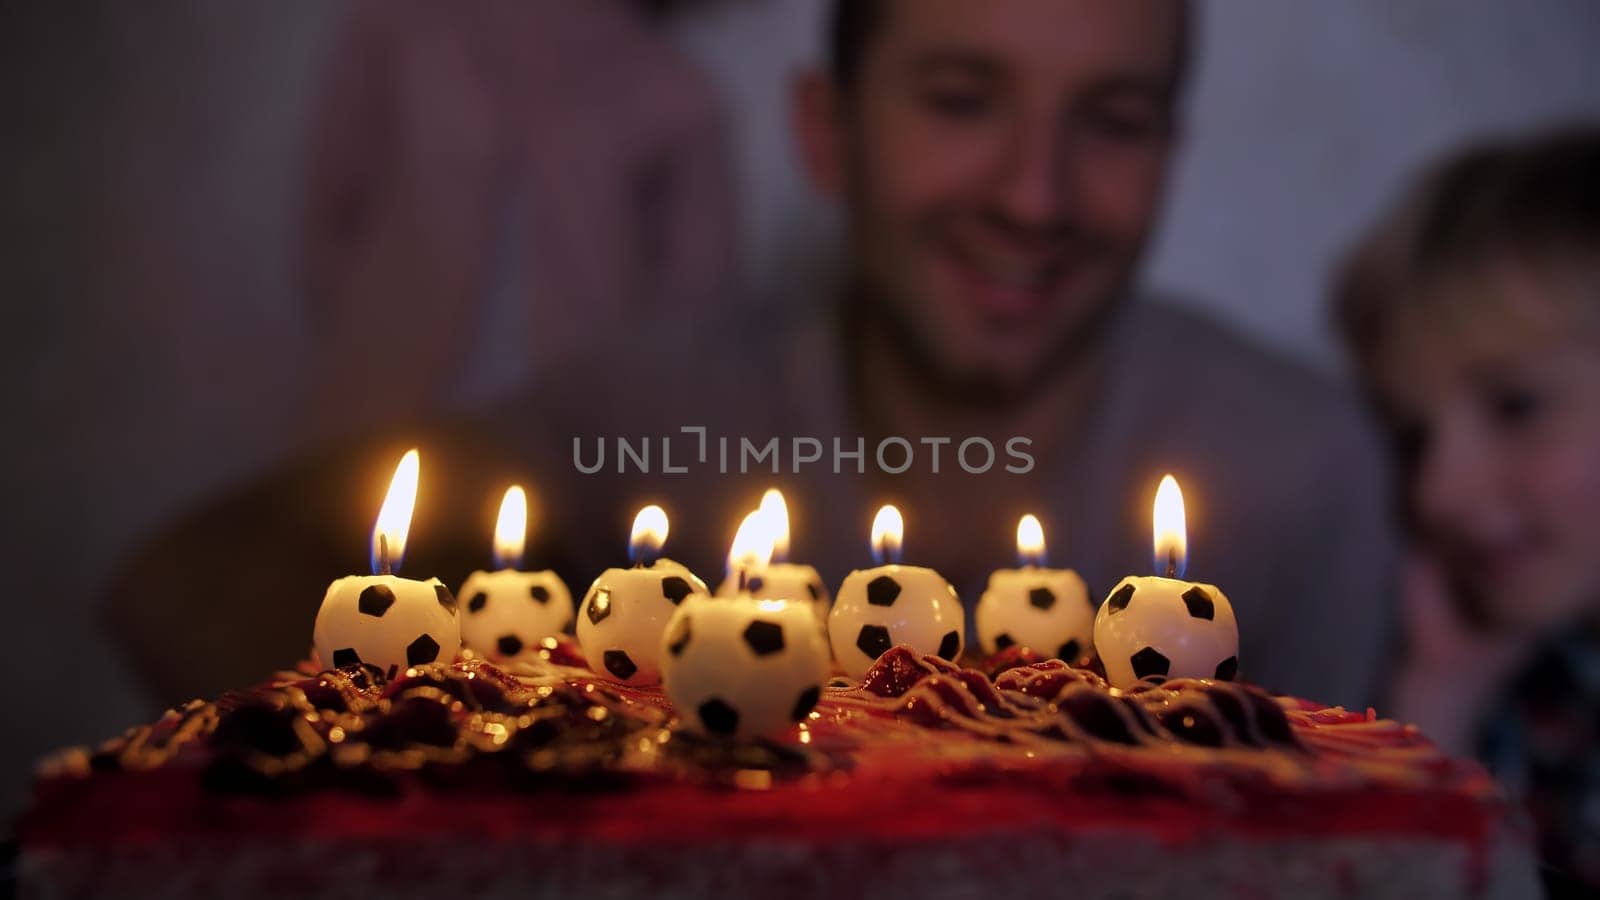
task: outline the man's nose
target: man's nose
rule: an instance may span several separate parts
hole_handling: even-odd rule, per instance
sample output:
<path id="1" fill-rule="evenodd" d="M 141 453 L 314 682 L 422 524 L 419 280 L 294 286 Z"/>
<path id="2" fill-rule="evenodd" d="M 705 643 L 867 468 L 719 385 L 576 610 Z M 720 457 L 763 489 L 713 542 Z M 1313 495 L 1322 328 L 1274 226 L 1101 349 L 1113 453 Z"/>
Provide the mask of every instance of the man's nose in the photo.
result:
<path id="1" fill-rule="evenodd" d="M 1052 230 L 1061 223 L 1068 205 L 1069 184 L 1067 142 L 1055 117 L 1031 116 L 1018 123 L 998 175 L 997 206 L 1013 224 L 1041 230 Z"/>

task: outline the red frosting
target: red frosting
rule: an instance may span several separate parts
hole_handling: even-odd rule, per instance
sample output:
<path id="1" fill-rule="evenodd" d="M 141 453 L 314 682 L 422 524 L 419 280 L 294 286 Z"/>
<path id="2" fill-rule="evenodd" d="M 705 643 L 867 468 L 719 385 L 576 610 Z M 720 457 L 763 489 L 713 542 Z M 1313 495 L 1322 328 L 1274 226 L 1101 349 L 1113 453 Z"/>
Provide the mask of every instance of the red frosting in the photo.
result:
<path id="1" fill-rule="evenodd" d="M 1117 692 L 1094 673 L 1055 661 L 998 660 L 989 674 L 897 648 L 884 655 L 860 686 L 830 686 L 810 719 L 781 740 L 722 744 L 675 731 L 670 708 L 658 691 L 614 685 L 579 668 L 571 646 L 561 645 L 516 676 L 482 661 L 417 667 L 391 682 L 359 669 L 284 677 L 208 704 L 197 701 L 91 751 L 70 751 L 49 762 L 18 832 L 24 846 L 159 842 L 178 834 L 387 838 L 441 833 L 666 842 L 755 837 L 803 840 L 904 839 L 1002 831 L 1134 829 L 1174 843 L 1223 830 L 1237 836 L 1402 834 L 1430 836 L 1482 847 L 1507 812 L 1496 787 L 1480 766 L 1446 757 L 1412 727 L 1235 684 L 1180 680 Z"/>

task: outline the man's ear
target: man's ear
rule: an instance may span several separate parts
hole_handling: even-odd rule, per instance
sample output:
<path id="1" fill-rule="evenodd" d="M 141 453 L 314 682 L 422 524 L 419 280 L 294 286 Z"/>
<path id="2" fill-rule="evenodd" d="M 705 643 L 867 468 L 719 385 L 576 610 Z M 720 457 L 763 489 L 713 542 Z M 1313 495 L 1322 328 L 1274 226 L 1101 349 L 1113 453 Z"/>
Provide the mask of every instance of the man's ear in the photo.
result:
<path id="1" fill-rule="evenodd" d="M 808 69 L 795 79 L 791 93 L 791 117 L 794 134 L 803 165 L 814 187 L 827 196 L 837 199 L 842 193 L 844 173 L 844 148 L 843 99 L 835 82 L 829 75 L 819 69 Z"/>

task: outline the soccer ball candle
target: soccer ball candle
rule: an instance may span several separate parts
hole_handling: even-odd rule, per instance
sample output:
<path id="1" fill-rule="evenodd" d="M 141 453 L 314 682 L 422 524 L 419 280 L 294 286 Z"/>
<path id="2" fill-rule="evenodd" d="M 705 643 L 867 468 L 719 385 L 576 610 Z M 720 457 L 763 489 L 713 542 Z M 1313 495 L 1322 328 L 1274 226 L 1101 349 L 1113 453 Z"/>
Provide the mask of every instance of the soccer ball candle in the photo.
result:
<path id="1" fill-rule="evenodd" d="M 1083 579 L 1074 570 L 1045 568 L 1045 544 L 1041 523 L 1032 515 L 1024 515 L 1018 524 L 1017 537 L 1019 568 L 994 571 L 976 609 L 976 628 L 983 651 L 991 655 L 1016 644 L 1050 655 L 1073 664 L 1092 646 L 1094 611 Z"/>
<path id="2" fill-rule="evenodd" d="M 809 602 L 756 598 L 746 594 L 727 598 L 690 597 L 674 614 L 664 636 L 661 665 L 665 692 L 685 724 L 711 735 L 745 737 L 778 734 L 806 717 L 819 700 L 830 669 L 829 648 Z"/>
<path id="3" fill-rule="evenodd" d="M 464 607 L 461 622 L 462 644 L 479 655 L 507 661 L 525 653 L 536 654 L 544 639 L 558 636 L 574 619 L 572 599 L 565 582 L 553 571 L 519 571 L 527 535 L 527 497 L 521 486 L 511 486 L 503 498 L 496 524 L 494 543 L 495 571 L 473 571 L 457 592 Z"/>
<path id="4" fill-rule="evenodd" d="M 1154 676 L 1233 680 L 1238 670 L 1238 628 L 1229 599 L 1215 586 L 1182 580 L 1186 558 L 1186 541 L 1183 500 L 1176 481 L 1169 475 L 1163 478 L 1154 503 L 1155 552 L 1158 566 L 1165 565 L 1167 576 L 1129 576 L 1115 587 L 1097 613 L 1094 624 L 1094 643 L 1110 684 L 1125 689 L 1141 679 Z"/>
<path id="5" fill-rule="evenodd" d="M 577 617 L 577 637 L 591 669 L 625 683 L 641 685 L 658 683 L 660 675 L 659 662 L 663 632 L 675 609 L 691 595 L 708 595 L 706 585 L 683 565 L 658 555 L 667 535 L 668 521 L 662 508 L 651 505 L 641 510 L 635 518 L 628 552 L 634 567 L 606 569 L 587 591 Z"/>
<path id="6" fill-rule="evenodd" d="M 877 567 L 853 571 L 843 580 L 828 620 L 829 637 L 837 664 L 849 677 L 862 678 L 879 656 L 895 645 L 906 644 L 919 654 L 935 654 L 952 661 L 960 655 L 963 645 L 964 610 L 953 588 L 939 573 L 929 568 L 898 565 L 904 522 L 895 506 L 884 506 L 877 512 L 872 529 L 872 551 Z"/>
<path id="7" fill-rule="evenodd" d="M 364 664 L 373 666 L 391 678 L 408 667 L 437 661 L 452 662 L 460 649 L 460 629 L 455 601 L 448 588 L 436 579 L 424 581 L 401 578 L 393 574 L 402 559 L 417 490 L 419 454 L 414 448 L 405 454 L 399 464 L 373 530 L 371 556 L 373 575 L 343 577 L 330 584 L 314 623 L 313 652 L 318 666 L 335 668 Z"/>
<path id="8" fill-rule="evenodd" d="M 772 562 L 750 575 L 747 587 L 752 595 L 763 598 L 793 600 L 810 606 L 819 622 L 826 622 L 831 600 L 829 591 L 816 569 L 809 565 L 788 562 L 790 531 L 787 507 L 781 493 L 775 489 L 770 489 L 764 494 L 758 513 L 765 517 L 772 532 Z M 719 597 L 729 597 L 738 593 L 736 552 L 740 549 L 736 546 L 730 554 L 727 576 L 715 593 Z"/>
<path id="9" fill-rule="evenodd" d="M 738 590 L 728 597 L 687 599 L 675 612 L 664 634 L 661 655 L 663 688 L 685 726 L 718 737 L 749 737 L 778 734 L 806 718 L 818 701 L 830 669 L 829 648 L 809 600 L 758 598 L 747 591 Z M 762 576 L 761 554 L 746 549 L 764 543 L 770 554 L 771 539 L 757 536 L 765 524 L 760 513 L 753 513 L 741 527 L 729 559 L 734 561 L 734 580 L 750 585 Z"/>

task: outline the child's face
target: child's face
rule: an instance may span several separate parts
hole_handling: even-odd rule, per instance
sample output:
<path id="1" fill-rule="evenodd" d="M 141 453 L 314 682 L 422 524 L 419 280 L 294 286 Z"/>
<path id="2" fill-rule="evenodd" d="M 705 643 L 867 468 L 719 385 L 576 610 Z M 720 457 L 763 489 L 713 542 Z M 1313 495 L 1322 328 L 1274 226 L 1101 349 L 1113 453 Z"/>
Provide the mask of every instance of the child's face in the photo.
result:
<path id="1" fill-rule="evenodd" d="M 1427 319 L 1425 310 L 1403 310 L 1380 358 L 1380 387 L 1407 463 L 1408 498 L 1422 545 L 1444 565 L 1453 583 L 1472 593 L 1493 623 L 1524 632 L 1566 624 L 1600 605 L 1600 336 L 1572 321 L 1573 314 L 1512 285 L 1509 303 L 1502 309 L 1472 311 L 1454 327 Z"/>

